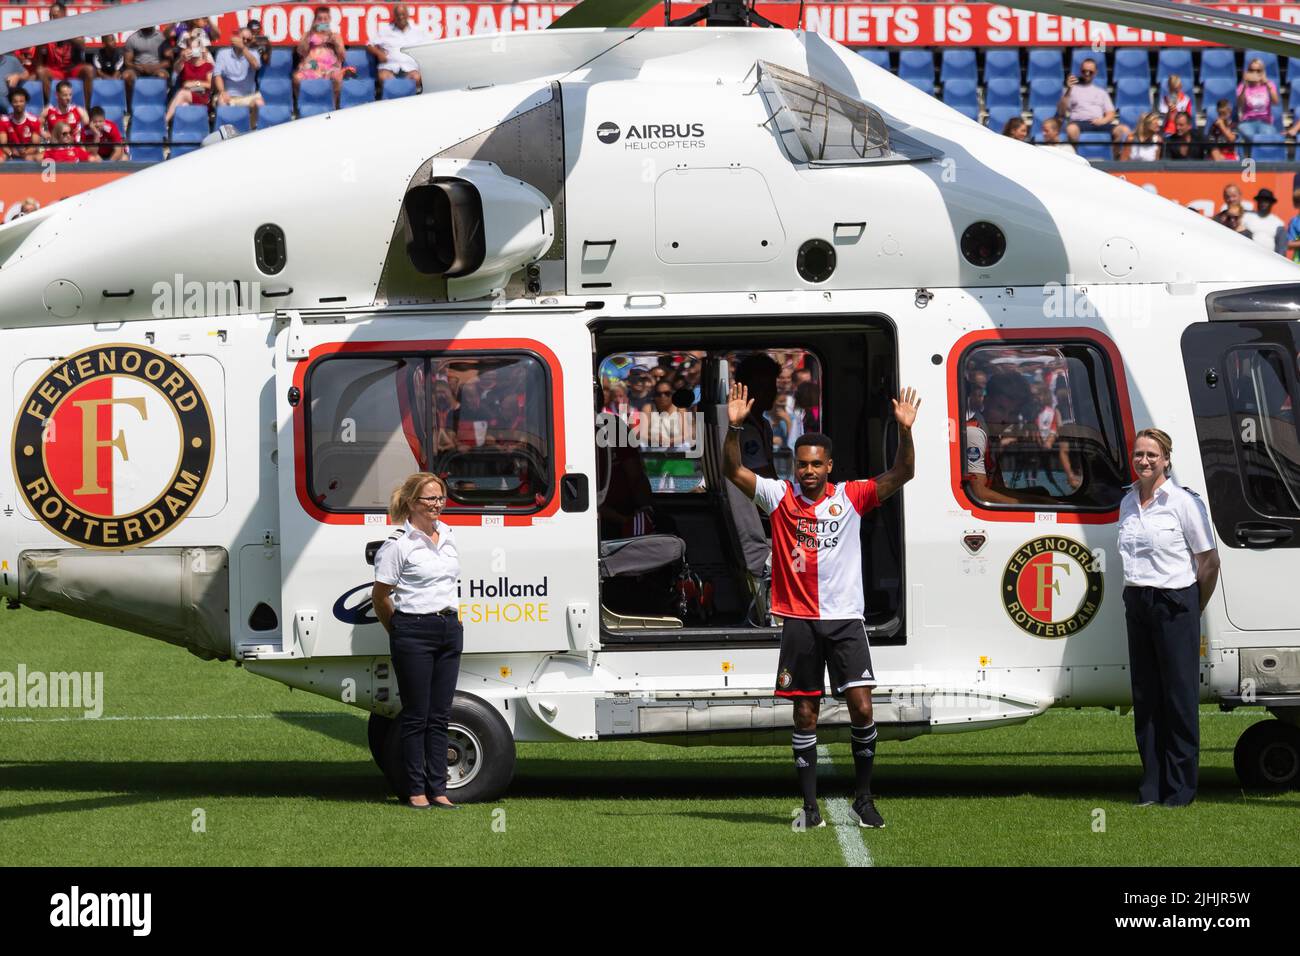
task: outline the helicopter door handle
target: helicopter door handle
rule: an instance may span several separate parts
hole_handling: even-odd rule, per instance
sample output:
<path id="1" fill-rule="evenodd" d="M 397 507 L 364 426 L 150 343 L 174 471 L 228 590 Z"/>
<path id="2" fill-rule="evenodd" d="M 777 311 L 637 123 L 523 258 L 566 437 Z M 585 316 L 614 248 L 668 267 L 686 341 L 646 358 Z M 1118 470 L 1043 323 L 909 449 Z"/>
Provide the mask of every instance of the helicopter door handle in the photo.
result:
<path id="1" fill-rule="evenodd" d="M 1238 523 L 1234 529 L 1237 542 L 1250 547 L 1269 547 L 1284 543 L 1292 537 L 1292 530 L 1284 526 L 1268 522 L 1247 521 Z"/>

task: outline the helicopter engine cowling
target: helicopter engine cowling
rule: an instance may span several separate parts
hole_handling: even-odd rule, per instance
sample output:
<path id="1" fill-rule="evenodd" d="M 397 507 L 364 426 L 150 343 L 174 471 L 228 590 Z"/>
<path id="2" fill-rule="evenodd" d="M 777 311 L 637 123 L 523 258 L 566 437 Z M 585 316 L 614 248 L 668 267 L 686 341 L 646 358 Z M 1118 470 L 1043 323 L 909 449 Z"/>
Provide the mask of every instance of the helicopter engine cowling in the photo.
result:
<path id="1" fill-rule="evenodd" d="M 494 162 L 443 160 L 431 162 L 428 178 L 412 184 L 403 200 L 403 235 L 411 265 L 421 274 L 445 277 L 449 300 L 462 300 L 500 293 L 513 273 L 542 257 L 554 242 L 554 209 L 544 195 L 530 184 L 505 175 Z"/>

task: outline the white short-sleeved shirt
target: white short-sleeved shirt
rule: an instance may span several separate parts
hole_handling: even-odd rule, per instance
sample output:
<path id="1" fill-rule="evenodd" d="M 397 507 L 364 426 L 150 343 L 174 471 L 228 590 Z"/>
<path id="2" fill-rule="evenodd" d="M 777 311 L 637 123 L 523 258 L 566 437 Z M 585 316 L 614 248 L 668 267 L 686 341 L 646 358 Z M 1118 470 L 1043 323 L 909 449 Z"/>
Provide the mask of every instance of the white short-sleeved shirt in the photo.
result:
<path id="1" fill-rule="evenodd" d="M 399 31 L 390 21 L 379 28 L 373 36 L 372 44 L 384 50 L 387 57 L 386 62 L 378 64 L 379 70 L 418 71 L 418 63 L 412 56 L 401 51 L 401 47 L 429 42 L 432 38 L 418 30 L 413 23 L 409 23 L 406 31 Z"/>
<path id="2" fill-rule="evenodd" d="M 451 527 L 440 521 L 435 525 L 440 539 L 435 545 L 430 537 L 414 527 L 408 520 L 398 532 L 394 532 L 381 547 L 375 557 L 375 581 L 395 587 L 392 595 L 394 609 L 412 614 L 433 613 L 459 604 L 457 589 L 460 573 L 459 556 Z"/>
<path id="3" fill-rule="evenodd" d="M 1193 555 L 1215 549 L 1215 542 L 1206 509 L 1200 497 L 1166 479 L 1155 491 L 1153 501 L 1145 508 L 1140 507 L 1137 486 L 1133 486 L 1121 502 L 1119 516 L 1119 545 L 1126 585 L 1178 589 L 1192 585 L 1196 579 L 1196 565 Z"/>
<path id="4" fill-rule="evenodd" d="M 861 518 L 880 504 L 874 479 L 827 484 L 823 497 L 815 503 L 804 497 L 792 483 L 756 476 L 755 503 L 771 517 L 773 555 L 771 603 L 772 612 L 783 617 L 819 620 L 863 619 L 864 609 L 862 562 L 860 536 Z"/>

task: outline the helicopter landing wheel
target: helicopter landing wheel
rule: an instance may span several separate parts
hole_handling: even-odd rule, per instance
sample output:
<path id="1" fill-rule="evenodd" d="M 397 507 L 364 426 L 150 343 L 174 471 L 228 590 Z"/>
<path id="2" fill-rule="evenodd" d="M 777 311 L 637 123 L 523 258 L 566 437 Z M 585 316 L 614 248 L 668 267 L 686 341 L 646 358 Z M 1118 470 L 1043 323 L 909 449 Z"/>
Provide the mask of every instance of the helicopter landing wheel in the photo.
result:
<path id="1" fill-rule="evenodd" d="M 1283 790 L 1300 788 L 1300 727 L 1273 718 L 1252 724 L 1240 737 L 1234 750 L 1234 769 L 1243 787 L 1255 789 Z"/>
<path id="2" fill-rule="evenodd" d="M 505 792 L 513 776 L 515 761 L 515 743 L 509 728 L 494 708 L 479 699 L 458 693 L 453 702 L 448 728 L 448 769 L 447 786 L 448 796 L 456 803 L 484 802 L 494 799 Z M 379 718 L 388 724 L 383 728 L 382 755 L 376 758 L 394 794 L 405 801 L 409 794 L 401 751 L 400 719 Z M 381 726 L 372 715 L 371 731 L 372 747 L 376 728 Z"/>

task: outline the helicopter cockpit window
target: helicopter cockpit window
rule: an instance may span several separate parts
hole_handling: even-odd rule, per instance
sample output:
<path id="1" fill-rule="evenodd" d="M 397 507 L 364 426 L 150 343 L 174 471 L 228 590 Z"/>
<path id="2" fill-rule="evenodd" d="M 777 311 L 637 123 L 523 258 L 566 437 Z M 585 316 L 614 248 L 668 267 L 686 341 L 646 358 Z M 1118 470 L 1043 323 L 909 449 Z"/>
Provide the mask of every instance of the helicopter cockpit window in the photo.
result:
<path id="1" fill-rule="evenodd" d="M 447 478 L 450 496 L 447 510 L 501 510 L 530 512 L 544 505 L 552 493 L 549 380 L 544 365 L 533 355 L 509 353 L 473 354 L 458 352 L 387 357 L 334 357 L 318 362 L 308 373 L 306 395 L 309 434 L 308 485 L 313 502 L 329 512 L 385 511 L 392 490 L 413 471 L 431 471 Z"/>
<path id="2" fill-rule="evenodd" d="M 1106 511 L 1117 507 L 1130 481 L 1113 375 L 1103 352 L 1092 343 L 1014 344 L 1000 342 L 971 348 L 962 358 L 960 383 L 963 430 L 962 485 L 971 501 L 982 506 L 1055 511 Z"/>
<path id="3" fill-rule="evenodd" d="M 758 86 L 772 115 L 772 121 L 788 154 L 794 162 L 816 166 L 909 161 L 937 158 L 939 154 L 908 135 L 888 127 L 880 113 L 864 103 L 809 77 L 764 61 L 758 61 Z"/>

